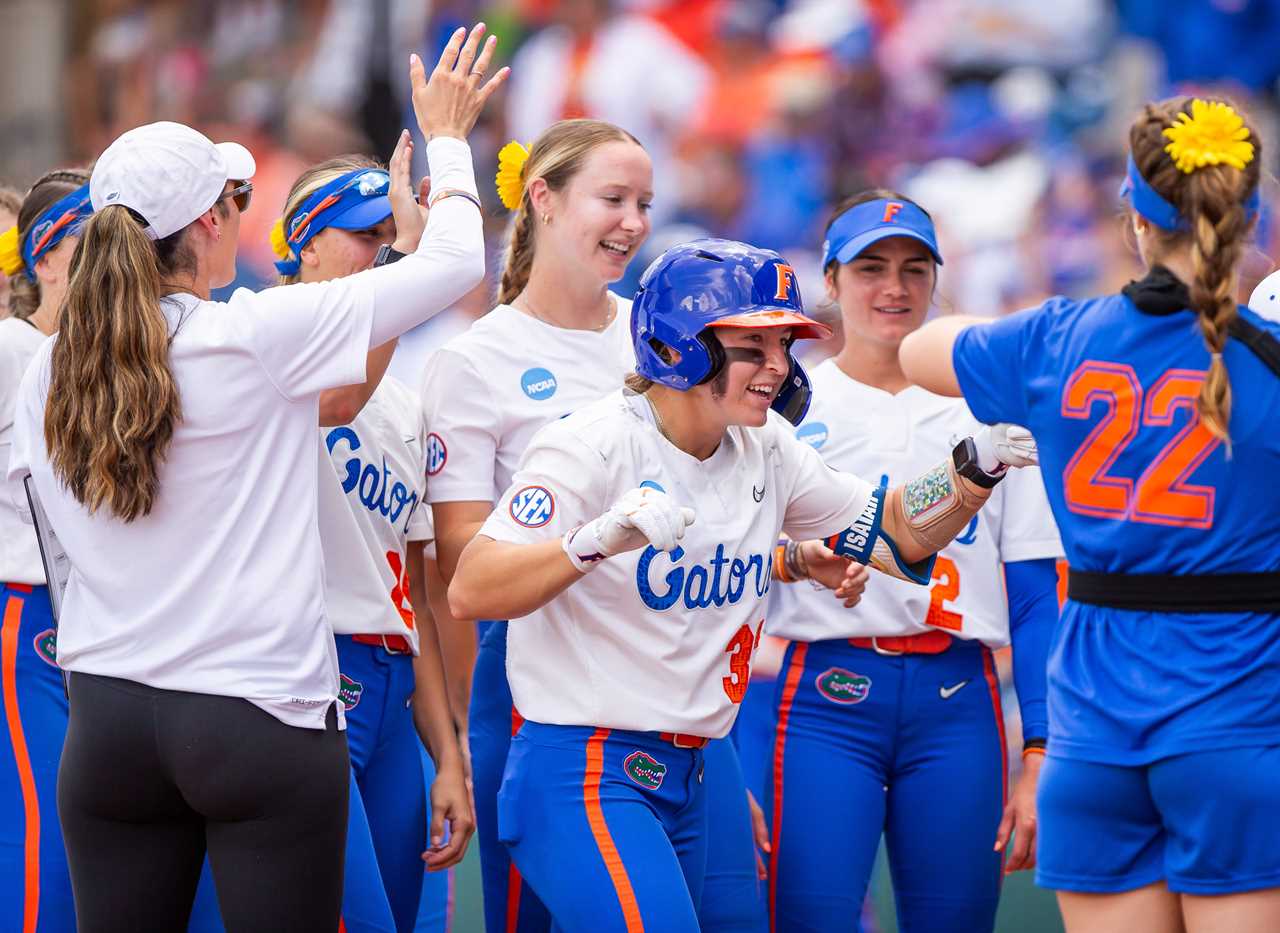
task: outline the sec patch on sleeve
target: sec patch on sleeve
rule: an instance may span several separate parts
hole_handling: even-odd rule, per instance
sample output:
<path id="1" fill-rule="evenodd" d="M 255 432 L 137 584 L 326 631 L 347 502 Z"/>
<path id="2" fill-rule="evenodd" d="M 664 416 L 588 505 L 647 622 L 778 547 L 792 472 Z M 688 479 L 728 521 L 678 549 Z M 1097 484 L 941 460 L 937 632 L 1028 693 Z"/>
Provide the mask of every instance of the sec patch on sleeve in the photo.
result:
<path id="1" fill-rule="evenodd" d="M 554 515 L 555 503 L 552 493 L 543 486 L 526 486 L 513 494 L 509 507 L 509 512 L 513 520 L 524 527 L 535 528 L 546 525 Z"/>
<path id="2" fill-rule="evenodd" d="M 428 476 L 434 476 L 442 470 L 447 461 L 447 448 L 442 438 L 434 432 L 427 435 L 426 464 L 426 471 Z"/>

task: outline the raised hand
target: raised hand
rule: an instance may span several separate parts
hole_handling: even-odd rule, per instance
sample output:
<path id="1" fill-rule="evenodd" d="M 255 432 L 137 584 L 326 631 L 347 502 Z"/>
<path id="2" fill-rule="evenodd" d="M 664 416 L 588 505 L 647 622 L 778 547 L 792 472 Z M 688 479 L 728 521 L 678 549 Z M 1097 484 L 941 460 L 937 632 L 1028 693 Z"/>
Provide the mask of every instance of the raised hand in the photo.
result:
<path id="1" fill-rule="evenodd" d="M 388 165 L 390 184 L 388 195 L 396 228 L 396 236 L 392 247 L 402 253 L 414 252 L 417 248 L 426 224 L 428 202 L 425 194 L 415 201 L 410 171 L 414 146 L 411 134 L 403 130 Z M 424 179 L 423 185 L 429 192 L 429 179 Z"/>
<path id="2" fill-rule="evenodd" d="M 443 51 L 438 62 L 428 78 L 422 61 L 416 54 L 411 55 L 410 68 L 413 107 L 422 133 L 429 140 L 436 135 L 466 139 L 488 98 L 504 83 L 511 70 L 505 66 L 485 83 L 484 79 L 496 46 L 496 37 L 490 36 L 480 48 L 486 25 L 479 22 L 468 35 L 464 28 L 457 29 Z"/>

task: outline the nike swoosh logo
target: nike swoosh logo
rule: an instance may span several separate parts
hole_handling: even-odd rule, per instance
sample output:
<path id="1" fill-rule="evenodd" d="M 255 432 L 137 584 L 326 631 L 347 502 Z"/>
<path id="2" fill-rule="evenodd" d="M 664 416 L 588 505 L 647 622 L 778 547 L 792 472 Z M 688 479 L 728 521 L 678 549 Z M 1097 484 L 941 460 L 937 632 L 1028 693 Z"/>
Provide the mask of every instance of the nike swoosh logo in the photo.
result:
<path id="1" fill-rule="evenodd" d="M 970 682 L 969 680 L 964 680 L 950 687 L 940 686 L 939 690 L 939 694 L 942 699 L 946 700 L 952 697 L 956 693 Z"/>
<path id="2" fill-rule="evenodd" d="M 757 503 L 762 502 L 765 492 L 765 488 L 763 485 L 757 489 L 753 484 L 752 494 L 754 499 Z"/>

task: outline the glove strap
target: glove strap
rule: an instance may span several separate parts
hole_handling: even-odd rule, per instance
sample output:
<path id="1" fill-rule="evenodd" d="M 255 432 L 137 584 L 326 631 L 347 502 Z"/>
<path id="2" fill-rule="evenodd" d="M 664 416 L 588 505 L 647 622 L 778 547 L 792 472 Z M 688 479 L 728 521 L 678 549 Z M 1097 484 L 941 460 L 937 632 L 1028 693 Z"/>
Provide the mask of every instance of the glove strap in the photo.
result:
<path id="1" fill-rule="evenodd" d="M 590 524 L 576 527 L 568 531 L 561 539 L 562 547 L 577 571 L 585 575 L 608 556 L 594 531 L 594 521 Z"/>

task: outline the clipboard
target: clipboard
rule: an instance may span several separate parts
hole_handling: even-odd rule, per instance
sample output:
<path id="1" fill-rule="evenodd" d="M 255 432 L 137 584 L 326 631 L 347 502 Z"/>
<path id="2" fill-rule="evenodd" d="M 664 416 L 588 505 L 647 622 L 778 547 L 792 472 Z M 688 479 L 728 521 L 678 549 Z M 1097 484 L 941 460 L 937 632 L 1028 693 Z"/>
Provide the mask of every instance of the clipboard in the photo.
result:
<path id="1" fill-rule="evenodd" d="M 47 583 L 55 629 L 59 620 L 63 597 L 71 569 L 71 561 L 59 541 L 39 498 L 31 475 L 27 473 L 23 481 L 36 533 Z"/>

